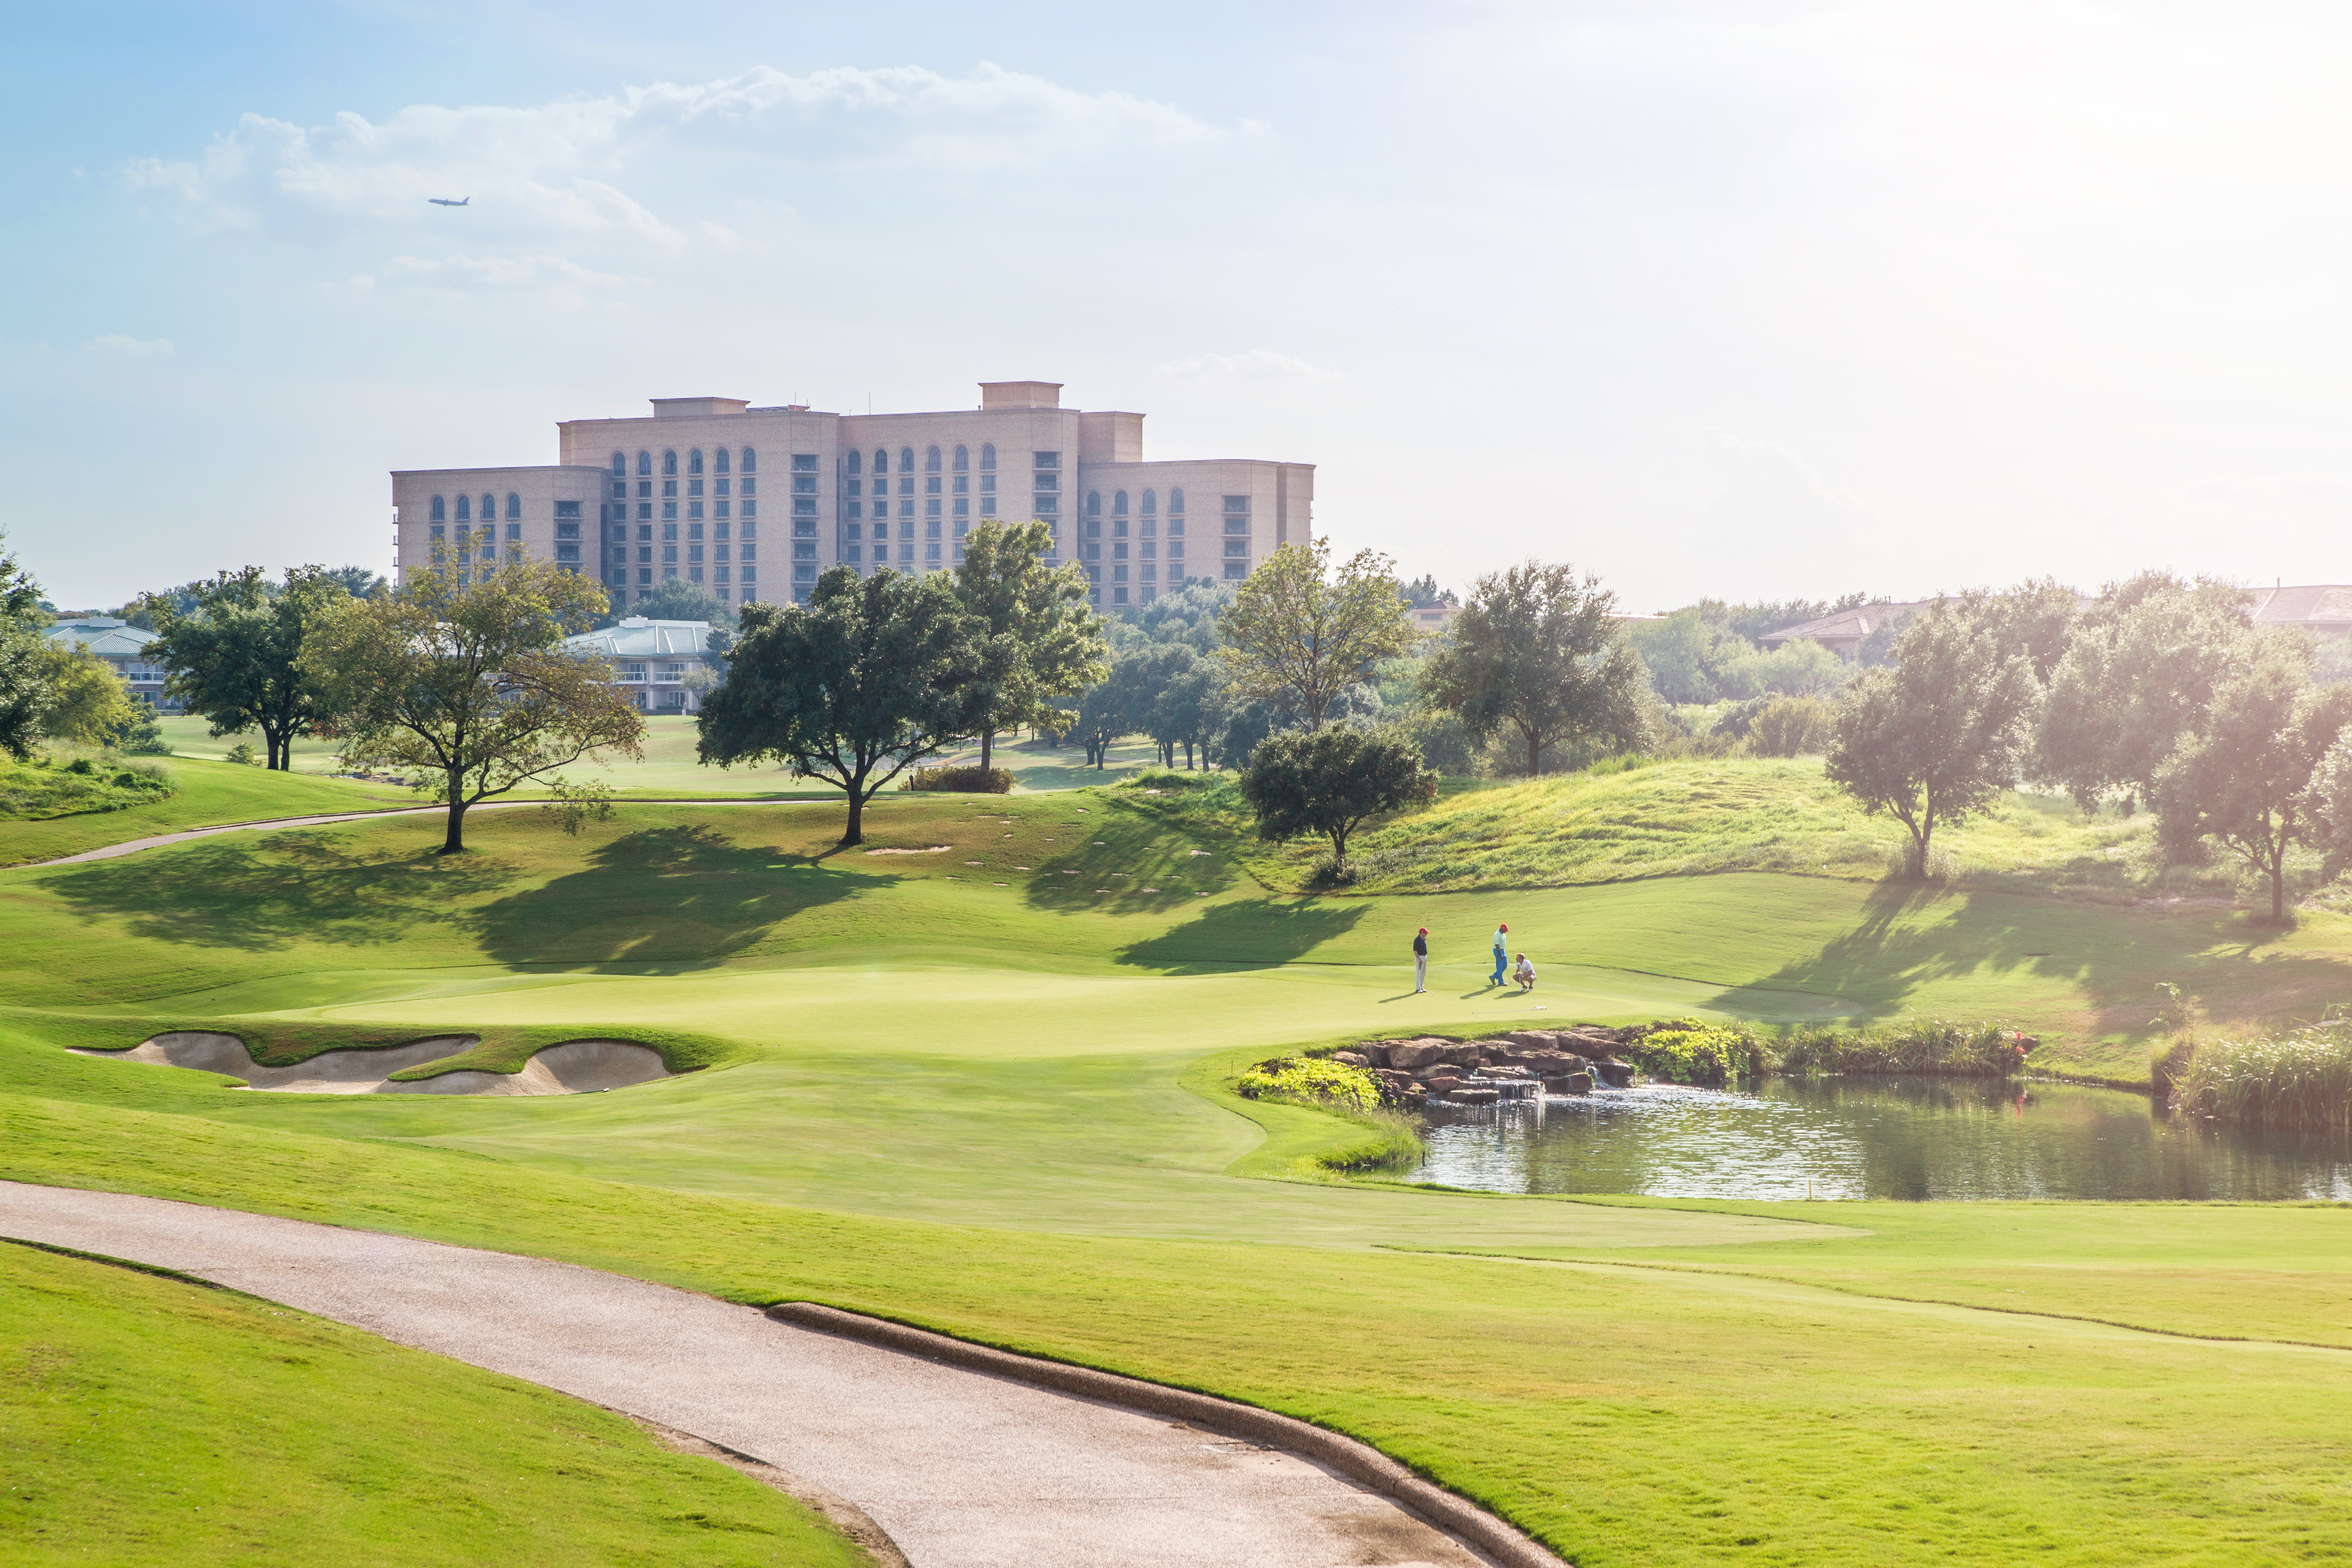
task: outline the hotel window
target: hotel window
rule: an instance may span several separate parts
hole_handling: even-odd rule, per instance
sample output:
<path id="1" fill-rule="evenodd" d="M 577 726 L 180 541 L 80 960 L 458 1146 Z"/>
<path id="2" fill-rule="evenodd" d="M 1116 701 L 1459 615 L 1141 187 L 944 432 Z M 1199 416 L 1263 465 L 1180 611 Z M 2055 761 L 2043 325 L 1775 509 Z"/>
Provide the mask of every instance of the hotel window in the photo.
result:
<path id="1" fill-rule="evenodd" d="M 720 520 L 727 520 L 730 516 L 730 502 L 727 500 L 722 498 L 715 500 L 712 504 L 712 517 Z"/>
<path id="2" fill-rule="evenodd" d="M 1051 494 L 1039 494 L 1033 497 L 1033 515 L 1044 519 L 1051 520 L 1056 516 L 1058 510 L 1058 497 Z"/>
<path id="3" fill-rule="evenodd" d="M 662 471 L 665 476 L 674 477 L 679 472 L 677 455 L 674 450 L 666 450 L 663 455 Z"/>
<path id="4" fill-rule="evenodd" d="M 1041 492 L 1058 491 L 1058 474 L 1048 471 L 1041 471 L 1033 475 L 1033 489 Z"/>
<path id="5" fill-rule="evenodd" d="M 903 519 L 909 519 L 913 517 L 915 509 L 915 504 L 912 499 L 900 500 L 898 508 L 898 516 Z"/>
<path id="6" fill-rule="evenodd" d="M 845 559 L 851 563 L 862 563 L 862 544 L 851 543 L 845 546 Z"/>
<path id="7" fill-rule="evenodd" d="M 1113 515 L 1123 518 L 1129 513 L 1129 500 L 1128 493 L 1122 489 L 1115 492 L 1112 508 Z"/>
<path id="8" fill-rule="evenodd" d="M 492 495 L 486 493 L 481 497 L 481 519 L 486 521 L 495 519 L 497 515 L 496 501 Z"/>
<path id="9" fill-rule="evenodd" d="M 460 521 L 471 521 L 471 501 L 469 496 L 461 494 L 457 498 L 456 508 L 456 519 Z"/>
<path id="10" fill-rule="evenodd" d="M 739 516 L 747 521 L 756 518 L 756 500 L 746 499 L 740 503 Z"/>
<path id="11" fill-rule="evenodd" d="M 792 458 L 791 467 L 794 473 L 815 474 L 818 470 L 818 459 L 815 454 L 794 454 Z"/>
<path id="12" fill-rule="evenodd" d="M 1123 517 L 1114 519 L 1112 525 L 1113 537 L 1124 539 L 1129 533 L 1129 520 Z"/>
<path id="13" fill-rule="evenodd" d="M 992 473 L 982 475 L 981 480 L 981 489 L 983 494 L 993 494 L 996 490 L 996 477 Z"/>
<path id="14" fill-rule="evenodd" d="M 722 447 L 713 452 L 713 472 L 718 475 L 727 475 L 730 471 L 730 451 Z"/>
<path id="15" fill-rule="evenodd" d="M 748 541 L 755 537 L 756 530 L 756 522 L 747 520 L 742 524 L 739 531 L 739 538 Z"/>
<path id="16" fill-rule="evenodd" d="M 626 500 L 628 493 L 628 487 L 626 481 L 615 481 L 611 488 L 612 498 L 615 500 Z"/>
<path id="17" fill-rule="evenodd" d="M 898 493 L 902 496 L 910 496 L 914 493 L 915 480 L 910 477 L 903 477 L 899 479 Z"/>
<path id="18" fill-rule="evenodd" d="M 794 518 L 793 524 L 793 531 L 795 537 L 815 538 L 817 532 L 817 523 L 814 518 L 803 519 Z"/>
<path id="19" fill-rule="evenodd" d="M 1101 498 L 1098 491 L 1090 491 L 1087 493 L 1085 511 L 1089 519 L 1099 517 L 1102 511 Z"/>
<path id="20" fill-rule="evenodd" d="M 653 580 L 653 572 L 649 566 L 640 566 L 637 575 L 639 584 L 650 584 Z"/>
<path id="21" fill-rule="evenodd" d="M 1129 555 L 1129 545 L 1123 542 L 1118 542 L 1112 545 L 1112 555 L 1115 560 L 1126 560 Z"/>
<path id="22" fill-rule="evenodd" d="M 863 496 L 863 479 L 853 478 L 845 480 L 845 494 L 851 498 L 858 498 Z"/>
<path id="23" fill-rule="evenodd" d="M 662 494 L 665 499 L 676 499 L 679 493 L 677 479 L 665 479 L 662 485 Z"/>
<path id="24" fill-rule="evenodd" d="M 756 450 L 748 447 L 741 450 L 739 472 L 748 475 L 756 472 Z"/>
<path id="25" fill-rule="evenodd" d="M 506 536 L 509 541 L 520 541 L 521 537 L 521 527 L 520 523 L 510 523 L 507 525 Z"/>
<path id="26" fill-rule="evenodd" d="M 568 520 L 578 521 L 582 515 L 582 502 L 575 500 L 556 500 L 554 504 L 553 516 L 558 521 Z"/>
<path id="27" fill-rule="evenodd" d="M 1156 567 L 1153 563 L 1147 562 L 1139 567 L 1139 576 L 1145 582 L 1154 581 L 1156 577 Z"/>
<path id="28" fill-rule="evenodd" d="M 673 543 L 662 546 L 662 560 L 665 564 L 674 565 L 678 559 L 678 547 Z"/>
<path id="29" fill-rule="evenodd" d="M 1223 532 L 1228 535 L 1245 535 L 1250 531 L 1249 520 L 1245 517 L 1228 515 L 1223 519 Z"/>
<path id="30" fill-rule="evenodd" d="M 1123 563 L 1113 565 L 1113 581 L 1120 583 L 1128 582 L 1129 573 L 1129 567 Z"/>
<path id="31" fill-rule="evenodd" d="M 942 511 L 941 500 L 935 498 L 925 500 L 925 515 L 932 521 L 934 528 Z"/>
<path id="32" fill-rule="evenodd" d="M 704 536 L 704 529 L 700 523 L 689 523 L 688 530 L 688 539 L 694 541 L 700 541 Z"/>
<path id="33" fill-rule="evenodd" d="M 612 454 L 611 471 L 616 477 L 625 477 L 628 469 L 625 456 L 622 451 L 616 451 Z"/>
<path id="34" fill-rule="evenodd" d="M 927 448 L 926 454 L 925 468 L 927 472 L 937 473 L 941 469 L 941 451 L 938 446 L 931 446 Z"/>
<path id="35" fill-rule="evenodd" d="M 960 519 L 970 516 L 970 499 L 965 497 L 957 497 L 953 502 L 953 514 Z"/>
<path id="36" fill-rule="evenodd" d="M 752 477 L 743 477 L 739 484 L 738 494 L 743 497 L 751 497 L 757 494 L 757 479 Z"/>
<path id="37" fill-rule="evenodd" d="M 667 500 L 662 503 L 662 516 L 667 521 L 675 521 L 678 515 L 678 503 L 674 500 Z"/>
<path id="38" fill-rule="evenodd" d="M 704 503 L 698 499 L 688 503 L 688 515 L 690 519 L 700 520 L 704 514 Z"/>
<path id="39" fill-rule="evenodd" d="M 940 495 L 943 489 L 941 478 L 936 476 L 926 478 L 924 484 L 925 494 L 934 496 Z"/>
<path id="40" fill-rule="evenodd" d="M 992 443 L 982 445 L 980 467 L 983 472 L 992 472 L 996 468 L 996 450 Z"/>
<path id="41" fill-rule="evenodd" d="M 1033 453 L 1033 466 L 1035 470 L 1058 470 L 1060 452 L 1056 451 L 1038 451 Z"/>
<path id="42" fill-rule="evenodd" d="M 813 519 L 817 515 L 818 506 L 817 498 L 811 496 L 794 496 L 793 500 L 793 513 L 797 518 L 804 517 Z"/>
<path id="43" fill-rule="evenodd" d="M 688 473 L 692 476 L 698 476 L 704 473 L 704 453 L 699 449 L 691 449 L 688 455 Z"/>
<path id="44" fill-rule="evenodd" d="M 1184 494 L 1181 487 L 1171 490 L 1169 499 L 1168 510 L 1171 517 L 1181 516 L 1185 511 Z"/>
<path id="45" fill-rule="evenodd" d="M 638 499 L 643 500 L 651 498 L 654 487 L 650 479 L 638 481 L 637 493 Z"/>
<path id="46" fill-rule="evenodd" d="M 640 479 L 649 477 L 653 472 L 652 458 L 649 452 L 642 450 L 637 455 L 636 470 Z"/>
<path id="47" fill-rule="evenodd" d="M 997 515 L 997 498 L 992 495 L 982 496 L 981 502 L 981 515 L 984 517 L 993 517 Z"/>
<path id="48" fill-rule="evenodd" d="M 674 523 L 670 523 L 664 526 L 662 536 L 666 541 L 675 541 L 679 537 L 677 526 Z"/>
<path id="49" fill-rule="evenodd" d="M 1228 539 L 1223 542 L 1223 554 L 1229 558 L 1248 556 L 1249 543 L 1246 539 Z"/>
<path id="50" fill-rule="evenodd" d="M 431 540 L 437 541 L 444 540 L 446 533 L 445 526 L 441 524 L 432 524 L 429 529 L 429 536 Z"/>
<path id="51" fill-rule="evenodd" d="M 653 508 L 651 501 L 638 503 L 637 511 L 638 520 L 642 522 L 651 520 Z"/>
<path id="52" fill-rule="evenodd" d="M 689 498 L 700 498 L 704 493 L 704 488 L 703 481 L 698 479 L 688 479 L 687 493 Z"/>
<path id="53" fill-rule="evenodd" d="M 723 541 L 729 538 L 729 525 L 724 520 L 713 523 L 712 536 L 716 539 Z M 720 518 L 725 518 L 723 507 L 720 511 Z"/>
<path id="54" fill-rule="evenodd" d="M 704 548 L 700 543 L 688 545 L 688 559 L 690 563 L 698 563 L 704 559 Z"/>
<path id="55" fill-rule="evenodd" d="M 863 502 L 853 500 L 846 503 L 845 516 L 853 521 L 863 518 Z"/>
<path id="56" fill-rule="evenodd" d="M 813 583 L 816 577 L 816 568 L 814 563 L 796 563 L 793 569 L 793 576 L 796 583 Z"/>
<path id="57" fill-rule="evenodd" d="M 795 541 L 793 546 L 793 559 L 811 561 L 816 560 L 817 547 L 814 541 Z"/>
<path id="58" fill-rule="evenodd" d="M 969 494 L 971 483 L 969 475 L 960 474 L 954 478 L 952 485 L 953 493 L 960 495 Z"/>
<path id="59" fill-rule="evenodd" d="M 862 453 L 856 449 L 851 449 L 846 456 L 846 473 L 855 476 L 862 473 Z"/>
<path id="60" fill-rule="evenodd" d="M 899 548 L 899 560 L 903 563 L 911 563 L 914 558 L 914 545 L 910 538 L 901 542 Z"/>
<path id="61" fill-rule="evenodd" d="M 925 557 L 928 562 L 939 562 L 941 558 L 941 542 L 935 539 L 928 542 L 925 547 Z"/>
<path id="62" fill-rule="evenodd" d="M 901 448 L 898 460 L 898 468 L 901 473 L 911 473 L 915 466 L 913 448 L 909 446 Z"/>
<path id="63" fill-rule="evenodd" d="M 436 495 L 431 498 L 429 515 L 430 521 L 436 522 L 445 522 L 446 519 L 445 501 L 443 496 Z"/>
<path id="64" fill-rule="evenodd" d="M 1150 540 L 1144 540 L 1138 547 L 1137 554 L 1141 558 L 1148 560 L 1154 558 L 1156 554 L 1156 543 Z"/>
<path id="65" fill-rule="evenodd" d="M 873 453 L 872 472 L 878 476 L 886 474 L 888 470 L 888 457 L 887 450 L 878 448 Z"/>
<path id="66" fill-rule="evenodd" d="M 969 468 L 969 450 L 966 446 L 959 445 L 954 448 L 952 462 L 954 471 L 960 474 L 966 473 Z"/>
<path id="67" fill-rule="evenodd" d="M 506 517 L 509 520 L 519 520 L 522 514 L 520 499 L 518 493 L 509 492 L 506 499 Z"/>
<path id="68" fill-rule="evenodd" d="M 570 522 L 558 522 L 555 526 L 555 537 L 559 540 L 578 540 L 581 536 L 580 531 L 582 525 L 576 521 Z"/>

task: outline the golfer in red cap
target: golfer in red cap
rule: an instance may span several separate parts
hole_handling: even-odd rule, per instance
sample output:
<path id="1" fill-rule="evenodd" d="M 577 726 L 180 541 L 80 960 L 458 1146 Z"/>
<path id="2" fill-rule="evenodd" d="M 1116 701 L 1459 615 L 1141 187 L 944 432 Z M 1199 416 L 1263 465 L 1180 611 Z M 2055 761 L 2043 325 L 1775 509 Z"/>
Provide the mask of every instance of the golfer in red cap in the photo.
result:
<path id="1" fill-rule="evenodd" d="M 1507 923 L 1500 923 L 1492 939 L 1492 954 L 1494 961 L 1494 970 L 1489 987 L 1501 987 L 1505 983 L 1508 967 L 1507 937 L 1509 930 Z"/>

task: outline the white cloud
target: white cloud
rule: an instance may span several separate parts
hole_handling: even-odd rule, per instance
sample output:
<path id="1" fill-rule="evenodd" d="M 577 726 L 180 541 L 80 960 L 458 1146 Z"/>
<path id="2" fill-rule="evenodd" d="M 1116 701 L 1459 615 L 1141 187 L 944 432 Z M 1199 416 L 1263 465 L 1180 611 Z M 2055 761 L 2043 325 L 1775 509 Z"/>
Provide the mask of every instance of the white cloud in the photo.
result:
<path id="1" fill-rule="evenodd" d="M 83 346 L 90 352 L 137 356 L 168 355 L 174 353 L 174 344 L 168 339 L 142 340 L 121 334 L 107 334 L 95 337 Z"/>
<path id="2" fill-rule="evenodd" d="M 660 142 L 695 140 L 800 163 L 992 165 L 1113 142 L 1192 142 L 1218 133 L 1179 109 L 1114 90 L 1089 94 L 985 63 L 960 79 L 919 68 L 830 68 L 798 77 L 762 66 L 719 81 L 683 85 L 666 82 L 530 107 L 409 105 L 379 122 L 345 111 L 327 126 L 307 127 L 251 112 L 192 160 L 138 159 L 121 171 L 130 189 L 175 199 L 204 223 L 251 226 L 272 205 L 338 217 L 510 226 L 632 236 L 660 249 L 681 249 L 687 237 L 623 187 Z M 467 208 L 427 208 L 434 197 L 473 199 Z"/>
<path id="3" fill-rule="evenodd" d="M 561 308 L 578 308 L 587 303 L 591 291 L 623 287 L 638 280 L 584 268 L 564 258 L 551 256 L 458 255 L 436 259 L 408 256 L 394 257 L 374 273 L 356 275 L 350 282 L 362 290 L 406 289 L 448 293 L 507 289 L 537 294 Z"/>
<path id="4" fill-rule="evenodd" d="M 1265 349 L 1255 349 L 1234 354 L 1207 353 L 1156 365 L 1153 374 L 1163 380 L 1224 378 L 1282 379 L 1327 384 L 1346 379 L 1345 373 L 1317 366 L 1297 357 Z"/>

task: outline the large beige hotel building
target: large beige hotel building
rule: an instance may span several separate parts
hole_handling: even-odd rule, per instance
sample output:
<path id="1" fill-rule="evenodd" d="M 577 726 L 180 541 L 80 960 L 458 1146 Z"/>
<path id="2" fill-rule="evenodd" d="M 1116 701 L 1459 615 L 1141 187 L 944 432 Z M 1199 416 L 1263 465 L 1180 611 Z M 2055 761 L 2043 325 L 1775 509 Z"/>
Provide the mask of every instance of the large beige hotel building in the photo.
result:
<path id="1" fill-rule="evenodd" d="M 1240 580 L 1281 544 L 1312 539 L 1313 465 L 1251 459 L 1144 460 L 1141 414 L 1062 408 L 1059 383 L 982 383 L 977 410 L 856 416 L 715 397 L 652 399 L 652 416 L 559 422 L 559 462 L 552 466 L 394 472 L 399 564 L 423 563 L 445 549 L 459 572 L 478 571 L 520 553 L 599 574 L 618 603 L 635 602 L 664 579 L 684 577 L 730 604 L 804 597 L 827 566 L 927 572 L 952 566 L 970 527 L 984 519 L 1042 520 L 1053 529 L 1055 562 L 1081 561 L 1102 608 L 1140 604 L 1192 580 Z"/>

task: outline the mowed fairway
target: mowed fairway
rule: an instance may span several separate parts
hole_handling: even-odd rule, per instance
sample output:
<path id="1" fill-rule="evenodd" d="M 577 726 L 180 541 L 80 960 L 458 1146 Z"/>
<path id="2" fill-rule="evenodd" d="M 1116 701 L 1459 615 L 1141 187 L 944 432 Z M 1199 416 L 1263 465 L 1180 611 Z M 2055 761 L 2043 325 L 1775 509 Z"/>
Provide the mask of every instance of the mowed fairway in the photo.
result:
<path id="1" fill-rule="evenodd" d="M 1282 1047 L 1387 1034 L 1699 1013 L 1785 1022 L 1941 1011 L 2049 1028 L 2087 1062 L 2145 1062 L 2131 1016 L 2155 978 L 2182 978 L 2254 1014 L 2272 997 L 2352 994 L 2340 934 L 2325 916 L 2285 938 L 2252 941 L 2221 910 L 2147 910 L 1752 872 L 1512 891 L 1311 900 L 1270 896 L 1236 868 L 1233 845 L 1084 791 L 1012 799 L 885 799 L 869 818 L 870 851 L 832 853 L 837 806 L 629 807 L 574 841 L 530 812 L 479 819 L 467 858 L 436 859 L 437 828 L 417 818 L 205 841 L 106 862 L 0 875 L 0 1175 L 184 1197 L 559 1257 L 754 1301 L 804 1297 L 1262 1403 L 1360 1435 L 1505 1512 L 1582 1563 L 2281 1562 L 2352 1553 L 2351 1449 L 2337 1417 L 2352 1384 L 2352 1214 L 2323 1207 L 1757 1205 L 1514 1199 L 1329 1180 L 1306 1162 L 1361 1134 L 1318 1112 L 1237 1102 L 1221 1088 L 1232 1067 Z M 499 1025 L 692 1031 L 725 1042 L 724 1064 L 670 1082 L 575 1100 L 299 1099 L 227 1089 L 202 1075 L 68 1055 L 63 1045 L 130 1044 L 160 1027 L 246 1021 L 439 1032 Z M 1532 999 L 1483 992 L 1485 934 L 1506 918 L 1545 967 Z M 1415 924 L 1437 933 L 1433 994 L 1412 999 L 1402 954 Z"/>

